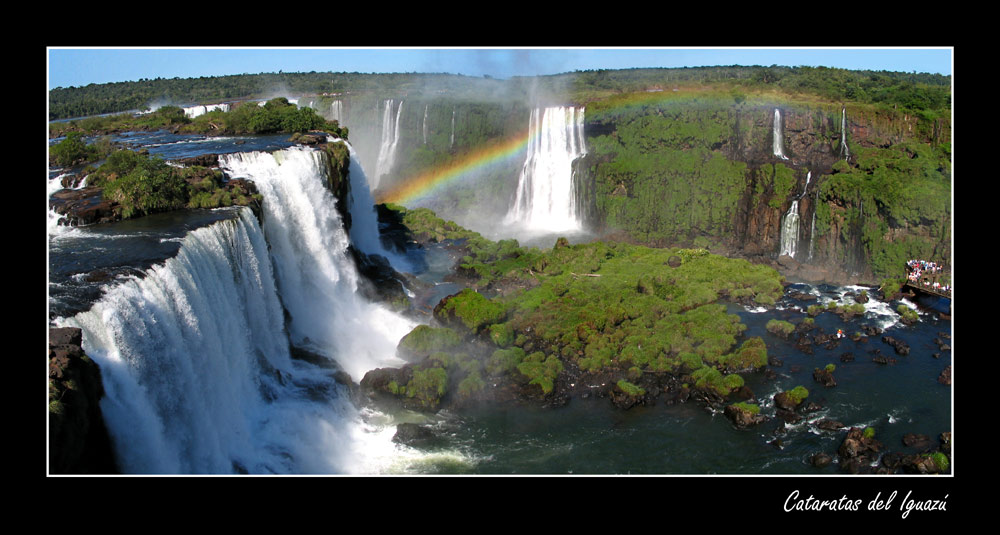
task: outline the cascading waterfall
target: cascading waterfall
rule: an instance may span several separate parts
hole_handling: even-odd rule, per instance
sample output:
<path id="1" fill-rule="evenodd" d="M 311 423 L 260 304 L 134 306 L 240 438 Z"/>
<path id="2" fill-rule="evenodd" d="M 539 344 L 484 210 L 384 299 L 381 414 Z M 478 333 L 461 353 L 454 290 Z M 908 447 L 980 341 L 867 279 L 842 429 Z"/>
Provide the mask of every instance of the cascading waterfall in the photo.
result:
<path id="1" fill-rule="evenodd" d="M 799 198 L 801 198 L 800 199 L 804 197 L 807 191 L 808 185 L 811 178 L 811 171 L 807 172 L 807 179 L 802 193 Z"/>
<path id="2" fill-rule="evenodd" d="M 91 309 L 61 323 L 83 329 L 85 351 L 100 365 L 105 392 L 100 406 L 116 446 L 120 467 L 127 473 L 232 473 L 235 463 L 252 472 L 281 472 L 294 471 L 281 456 L 290 449 L 261 435 L 260 430 L 275 409 L 267 401 L 282 387 L 281 382 L 291 369 L 281 309 L 262 232 L 249 210 L 244 209 L 236 220 L 222 222 L 188 233 L 177 256 L 147 271 L 145 278 L 133 279 L 113 288 Z"/>
<path id="3" fill-rule="evenodd" d="M 794 258 L 797 248 L 799 219 L 798 208 L 798 200 L 795 200 L 786 214 L 782 221 L 780 240 L 780 255 L 787 255 Z"/>
<path id="4" fill-rule="evenodd" d="M 782 139 L 782 128 L 780 110 L 776 108 L 774 114 L 773 137 L 773 149 L 774 155 L 781 158 L 788 161 L 788 157 L 785 156 L 783 152 Z"/>
<path id="5" fill-rule="evenodd" d="M 393 99 L 387 99 L 385 103 L 382 120 L 381 141 L 374 176 L 373 184 L 371 184 L 372 189 L 378 188 L 383 175 L 388 174 L 391 170 L 394 161 L 395 151 L 399 138 L 399 118 L 401 113 L 403 102 L 401 101 L 395 110 L 395 114 L 393 114 L 393 108 L 395 104 Z"/>
<path id="6" fill-rule="evenodd" d="M 401 363 L 395 356 L 395 345 L 415 324 L 379 305 L 368 302 L 356 293 L 359 276 L 347 251 L 349 240 L 335 206 L 336 200 L 325 186 L 326 154 L 315 150 L 289 149 L 273 153 L 247 153 L 220 156 L 220 166 L 230 174 L 252 180 L 264 196 L 263 211 L 264 230 L 274 261 L 277 284 L 283 302 L 291 317 L 288 327 L 293 344 L 332 358 L 357 381 L 371 368 Z"/>
<path id="7" fill-rule="evenodd" d="M 348 197 L 348 210 L 351 215 L 350 239 L 352 244 L 363 253 L 370 255 L 379 255 L 385 257 L 395 269 L 402 271 L 412 271 L 413 267 L 407 259 L 393 251 L 386 249 L 380 240 L 378 218 L 374 199 L 357 153 L 351 144 L 345 140 L 331 139 L 330 142 L 339 141 L 344 143 L 348 147 L 350 155 L 350 164 L 348 176 L 350 183 L 350 193 Z"/>
<path id="8" fill-rule="evenodd" d="M 274 153 L 245 153 L 220 156 L 220 166 L 229 174 L 253 179 L 264 196 L 263 230 L 249 209 L 240 209 L 238 216 L 188 233 L 176 257 L 112 288 L 89 311 L 55 321 L 58 325 L 81 327 L 86 351 L 100 366 L 106 394 L 100 405 L 124 473 L 371 473 L 379 470 L 373 457 L 385 451 L 385 434 L 367 433 L 345 390 L 329 377 L 329 371 L 290 358 L 289 342 L 333 359 L 356 380 L 369 368 L 402 364 L 395 356 L 395 344 L 415 324 L 362 298 L 355 291 L 358 276 L 346 252 L 348 241 L 332 197 L 324 187 L 325 154 L 312 150 L 290 149 Z"/>
<path id="9" fill-rule="evenodd" d="M 507 224 L 521 224 L 531 230 L 556 231 L 578 230 L 582 227 L 577 218 L 573 185 L 573 161 L 585 154 L 583 131 L 584 110 L 571 107 L 552 107 L 542 110 L 536 109 L 532 111 L 529 126 L 529 140 L 526 158 L 519 178 L 515 200 L 505 219 Z"/>
<path id="10" fill-rule="evenodd" d="M 846 142 L 846 133 L 847 129 L 846 124 L 846 106 L 842 110 L 842 136 L 841 140 L 842 152 L 846 160 L 849 156 L 849 149 Z"/>

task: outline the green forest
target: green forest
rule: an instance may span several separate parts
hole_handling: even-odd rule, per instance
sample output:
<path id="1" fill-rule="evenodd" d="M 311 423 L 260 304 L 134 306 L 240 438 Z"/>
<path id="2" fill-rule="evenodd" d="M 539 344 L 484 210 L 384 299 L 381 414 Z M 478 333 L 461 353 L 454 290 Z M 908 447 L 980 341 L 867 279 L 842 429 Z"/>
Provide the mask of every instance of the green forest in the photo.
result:
<path id="1" fill-rule="evenodd" d="M 145 109 L 154 104 L 214 103 L 247 98 L 266 98 L 281 89 L 297 94 L 325 94 L 374 91 L 434 95 L 445 94 L 482 99 L 488 96 L 518 100 L 532 92 L 547 92 L 553 95 L 567 95 L 577 103 L 612 94 L 640 91 L 659 85 L 666 90 L 677 84 L 726 84 L 748 90 L 767 88 L 790 93 L 808 93 L 828 99 L 887 105 L 928 112 L 942 112 L 951 108 L 951 77 L 931 74 L 878 71 L 855 71 L 822 67 L 730 66 L 662 69 L 591 70 L 528 78 L 516 77 L 506 80 L 445 74 L 400 73 L 390 74 L 336 73 L 327 72 L 246 74 L 214 77 L 154 79 L 49 89 L 49 119 L 53 120 Z"/>

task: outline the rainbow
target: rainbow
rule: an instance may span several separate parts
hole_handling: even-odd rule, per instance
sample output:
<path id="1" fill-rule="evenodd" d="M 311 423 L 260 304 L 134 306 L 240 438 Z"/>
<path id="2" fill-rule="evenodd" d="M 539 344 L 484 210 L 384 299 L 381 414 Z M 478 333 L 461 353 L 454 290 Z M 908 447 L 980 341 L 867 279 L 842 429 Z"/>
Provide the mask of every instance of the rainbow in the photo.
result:
<path id="1" fill-rule="evenodd" d="M 534 132 L 527 129 L 513 137 L 474 151 L 449 162 L 439 167 L 433 168 L 411 177 L 407 177 L 394 187 L 383 192 L 378 192 L 378 203 L 390 203 L 403 204 L 433 193 L 438 189 L 448 184 L 457 182 L 479 170 L 517 156 L 524 154 Z"/>

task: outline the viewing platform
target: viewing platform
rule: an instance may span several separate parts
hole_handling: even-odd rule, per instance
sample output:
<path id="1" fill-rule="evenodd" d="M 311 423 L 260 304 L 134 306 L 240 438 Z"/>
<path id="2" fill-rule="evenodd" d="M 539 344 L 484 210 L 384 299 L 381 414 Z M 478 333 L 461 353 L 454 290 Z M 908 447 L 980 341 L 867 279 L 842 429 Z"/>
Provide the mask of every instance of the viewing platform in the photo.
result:
<path id="1" fill-rule="evenodd" d="M 907 287 L 913 290 L 944 298 L 951 299 L 952 295 L 952 287 L 950 283 L 950 272 L 945 272 L 942 266 L 937 265 L 936 263 L 916 260 L 910 260 L 907 264 L 908 275 L 903 287 Z M 940 284 L 941 280 L 949 281 L 949 284 Z"/>

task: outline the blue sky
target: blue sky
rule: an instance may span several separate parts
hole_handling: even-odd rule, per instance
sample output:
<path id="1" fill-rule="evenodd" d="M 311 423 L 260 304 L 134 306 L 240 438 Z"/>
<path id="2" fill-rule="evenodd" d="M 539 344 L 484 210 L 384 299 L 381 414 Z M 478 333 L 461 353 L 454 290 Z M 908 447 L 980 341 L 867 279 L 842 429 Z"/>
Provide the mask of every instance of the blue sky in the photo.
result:
<path id="1" fill-rule="evenodd" d="M 839 68 L 952 74 L 953 49 L 949 47 L 875 48 L 641 48 L 491 48 L 487 49 L 457 48 L 418 49 L 414 48 L 362 49 L 269 48 L 265 49 L 243 48 L 48 48 L 49 88 L 157 78 L 182 78 L 268 72 L 438 72 L 504 78 L 604 68 L 611 69 L 639 67 L 688 67 L 726 65 L 826 66 Z"/>

